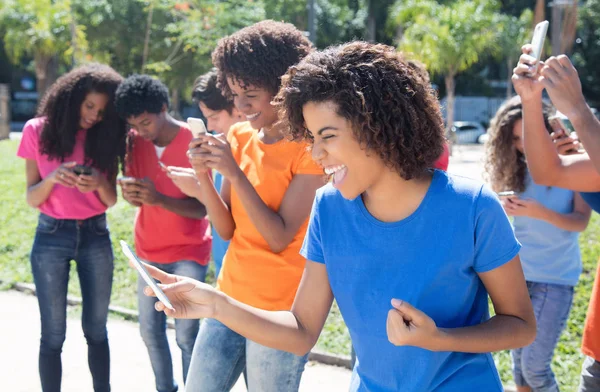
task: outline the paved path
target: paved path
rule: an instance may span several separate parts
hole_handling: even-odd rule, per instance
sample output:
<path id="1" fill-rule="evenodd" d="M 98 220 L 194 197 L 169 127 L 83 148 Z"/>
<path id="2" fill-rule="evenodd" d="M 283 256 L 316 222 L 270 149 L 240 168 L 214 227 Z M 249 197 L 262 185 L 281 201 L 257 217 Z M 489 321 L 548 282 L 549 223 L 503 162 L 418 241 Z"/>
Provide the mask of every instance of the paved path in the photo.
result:
<path id="1" fill-rule="evenodd" d="M 483 169 L 484 147 L 481 145 L 455 145 L 453 148 L 453 154 L 450 158 L 450 164 L 449 162 L 448 172 L 461 175 L 467 177 L 483 180 Z"/>
<path id="2" fill-rule="evenodd" d="M 0 325 L 0 352 L 3 359 L 0 368 L 0 391 L 21 392 L 39 392 L 41 389 L 38 375 L 37 362 L 40 327 L 37 299 L 33 296 L 14 291 L 0 292 L 0 303 L 3 304 L 2 321 Z M 154 378 L 145 347 L 140 337 L 136 323 L 109 319 L 109 338 L 111 350 L 111 380 L 113 392 L 146 392 L 154 390 Z M 78 308 L 71 307 L 67 327 L 67 337 L 63 350 L 63 392 L 83 392 L 92 391 L 91 377 L 87 365 L 87 348 L 81 329 Z M 351 374 L 349 370 L 343 368 L 328 366 L 312 362 L 307 365 L 302 381 L 300 392 L 347 392 Z M 177 379 L 181 383 L 181 357 L 175 341 L 174 332 L 169 329 L 168 333 Z M 232 391 L 237 392 L 247 391 L 241 377 Z"/>

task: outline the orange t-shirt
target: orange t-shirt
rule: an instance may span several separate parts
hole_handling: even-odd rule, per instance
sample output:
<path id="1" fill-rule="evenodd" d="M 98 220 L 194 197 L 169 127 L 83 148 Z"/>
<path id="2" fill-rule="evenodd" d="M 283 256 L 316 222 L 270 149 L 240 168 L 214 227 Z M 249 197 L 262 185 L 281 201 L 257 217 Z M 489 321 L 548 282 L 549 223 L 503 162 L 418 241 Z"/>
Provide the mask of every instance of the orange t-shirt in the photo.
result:
<path id="1" fill-rule="evenodd" d="M 583 334 L 582 349 L 583 354 L 593 358 L 597 361 L 600 361 L 600 263 L 599 261 L 593 288 L 591 295 Z"/>
<path id="2" fill-rule="evenodd" d="M 255 227 L 246 212 L 234 187 L 231 188 L 231 211 L 236 227 L 224 260 L 218 281 L 218 289 L 235 299 L 252 306 L 267 310 L 290 310 L 305 267 L 305 260 L 299 253 L 308 226 L 308 216 L 287 248 L 277 255 L 271 251 L 266 241 Z M 274 211 L 278 211 L 289 184 L 296 174 L 323 174 L 323 169 L 313 161 L 307 144 L 283 140 L 273 144 L 264 144 L 259 139 L 257 133 L 248 122 L 235 124 L 230 130 L 228 136 L 234 158 L 265 204 Z"/>
<path id="3" fill-rule="evenodd" d="M 157 206 L 143 205 L 138 209 L 135 219 L 135 246 L 137 254 L 143 259 L 157 263 L 165 264 L 185 260 L 195 261 L 202 265 L 207 265 L 209 260 L 211 245 L 210 225 L 207 218 L 199 219 L 185 217 Z M 159 160 L 155 145 L 151 142 L 136 135 L 133 142 L 133 148 L 128 164 L 127 175 L 139 178 L 148 178 L 152 180 L 157 191 L 167 196 L 178 199 L 185 199 L 189 197 L 182 193 L 179 189 L 159 166 Z M 189 128 L 182 126 L 176 136 L 163 150 L 160 161 L 168 166 L 191 167 L 186 155 L 189 143 L 193 137 Z"/>

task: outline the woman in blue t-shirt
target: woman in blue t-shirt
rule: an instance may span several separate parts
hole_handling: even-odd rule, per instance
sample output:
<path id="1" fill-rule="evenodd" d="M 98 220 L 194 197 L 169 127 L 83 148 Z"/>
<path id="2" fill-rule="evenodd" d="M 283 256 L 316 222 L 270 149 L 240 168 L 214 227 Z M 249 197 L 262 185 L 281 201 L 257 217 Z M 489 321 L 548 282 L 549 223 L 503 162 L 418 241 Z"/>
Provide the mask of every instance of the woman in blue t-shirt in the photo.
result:
<path id="1" fill-rule="evenodd" d="M 172 311 L 159 304 L 156 308 L 174 317 L 213 317 L 254 342 L 303 355 L 315 345 L 335 297 L 351 335 L 357 356 L 350 391 L 503 391 L 490 352 L 526 346 L 535 339 L 535 319 L 518 255 L 520 247 L 497 197 L 483 183 L 429 169 L 444 148 L 444 130 L 439 104 L 422 74 L 391 46 L 354 42 L 309 55 L 282 78 L 282 87 L 275 100 L 285 127 L 293 138 L 311 140 L 313 158 L 322 165 L 333 181 L 319 190 L 311 212 L 310 224 L 301 253 L 308 259 L 292 310 L 272 312 L 250 307 L 228 297 L 205 284 L 152 269 L 152 275 L 164 284 L 163 288 L 176 309 Z M 495 315 L 490 318 L 488 310 L 488 292 L 494 305 Z"/>
<path id="2" fill-rule="evenodd" d="M 570 190 L 540 185 L 533 182 L 528 172 L 523 147 L 522 107 L 520 96 L 515 96 L 502 105 L 491 122 L 488 132 L 490 138 L 486 146 L 486 170 L 494 192 L 512 191 L 516 193 L 502 198 L 502 203 L 508 215 L 514 217 L 513 225 L 516 237 L 522 245 L 520 257 L 537 321 L 538 331 L 536 340 L 527 347 L 513 350 L 513 376 L 519 392 L 536 391 L 558 391 L 558 386 L 550 365 L 555 347 L 564 328 L 572 305 L 574 290 L 582 270 L 581 257 L 578 242 L 578 233 L 586 229 L 592 211 L 579 194 Z M 547 130 L 551 130 L 549 119 L 552 108 L 544 104 L 544 120 Z"/>

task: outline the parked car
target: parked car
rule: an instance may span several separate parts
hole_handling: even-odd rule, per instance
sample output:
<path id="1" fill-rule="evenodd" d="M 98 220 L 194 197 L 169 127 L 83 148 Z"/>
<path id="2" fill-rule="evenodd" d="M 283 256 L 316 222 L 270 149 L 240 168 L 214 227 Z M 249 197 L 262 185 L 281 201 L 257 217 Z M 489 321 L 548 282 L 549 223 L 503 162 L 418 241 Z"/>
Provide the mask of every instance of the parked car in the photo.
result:
<path id="1" fill-rule="evenodd" d="M 486 130 L 480 123 L 467 121 L 455 121 L 452 126 L 452 139 L 455 143 L 462 144 L 481 144 L 485 142 Z"/>

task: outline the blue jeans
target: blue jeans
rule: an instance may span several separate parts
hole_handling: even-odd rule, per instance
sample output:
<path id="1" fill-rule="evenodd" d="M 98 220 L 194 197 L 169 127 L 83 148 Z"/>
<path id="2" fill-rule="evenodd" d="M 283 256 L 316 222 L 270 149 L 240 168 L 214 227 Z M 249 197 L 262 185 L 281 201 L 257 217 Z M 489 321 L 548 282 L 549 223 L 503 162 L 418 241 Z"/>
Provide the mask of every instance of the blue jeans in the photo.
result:
<path id="1" fill-rule="evenodd" d="M 245 338 L 214 319 L 203 319 L 195 346 L 186 388 L 186 392 L 228 392 L 234 385 L 242 372 L 246 367 L 248 392 L 297 392 L 308 355 L 300 357 L 290 353 L 265 347 Z"/>
<path id="2" fill-rule="evenodd" d="M 157 392 L 173 392 L 178 390 L 178 386 L 173 376 L 172 358 L 166 333 L 166 317 L 164 313 L 155 311 L 156 298 L 143 295 L 143 289 L 147 284 L 139 276 L 138 281 L 138 301 L 140 330 L 142 338 L 147 348 L 155 377 Z M 175 319 L 176 338 L 177 344 L 182 352 L 183 381 L 186 381 L 187 375 L 195 341 L 199 330 L 199 319 Z M 148 262 L 147 263 L 169 273 L 189 277 L 204 282 L 207 266 L 203 266 L 194 261 L 178 261 L 173 263 L 163 264 Z"/>
<path id="3" fill-rule="evenodd" d="M 528 289 L 537 323 L 537 335 L 535 340 L 531 345 L 511 352 L 513 360 L 513 374 L 515 382 L 518 386 L 528 386 L 535 392 L 554 392 L 559 391 L 551 365 L 554 350 L 566 325 L 573 299 L 574 290 L 573 286 L 531 282 L 527 282 Z"/>
<path id="4" fill-rule="evenodd" d="M 112 285 L 113 269 L 113 254 L 105 214 L 83 220 L 60 220 L 40 214 L 30 258 L 41 317 L 41 337 L 39 359 L 39 370 L 43 392 L 60 392 L 62 375 L 61 353 L 66 334 L 66 302 L 70 265 L 71 259 L 76 261 L 83 303 L 82 312 L 82 326 L 88 347 L 88 363 L 93 379 L 94 392 L 110 391 L 110 358 L 106 325 Z"/>

